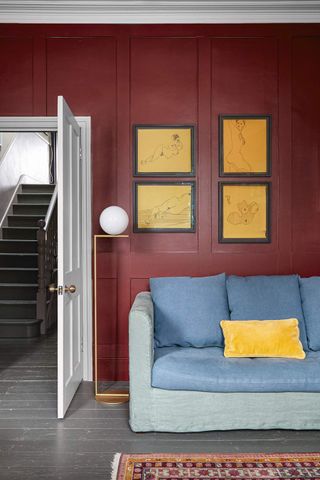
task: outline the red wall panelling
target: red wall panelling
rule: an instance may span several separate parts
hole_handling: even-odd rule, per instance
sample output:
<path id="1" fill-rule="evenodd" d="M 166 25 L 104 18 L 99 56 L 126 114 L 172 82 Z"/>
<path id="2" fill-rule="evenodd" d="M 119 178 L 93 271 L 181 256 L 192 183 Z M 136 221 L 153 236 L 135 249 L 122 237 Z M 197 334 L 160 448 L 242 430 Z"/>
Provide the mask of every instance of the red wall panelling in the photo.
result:
<path id="1" fill-rule="evenodd" d="M 156 25 L 151 26 L 65 25 L 2 25 L 1 30 L 0 51 L 3 61 L 0 73 L 0 115 L 56 115 L 56 95 L 64 95 L 76 115 L 92 115 L 93 205 L 93 233 L 100 233 L 98 218 L 102 209 L 113 203 L 121 206 L 132 214 L 132 124 L 194 124 L 196 128 L 196 148 L 197 228 L 195 233 L 185 234 L 132 234 L 132 224 L 129 229 L 130 238 L 99 241 L 98 265 L 99 367 L 102 379 L 126 379 L 128 375 L 128 312 L 136 293 L 147 288 L 149 276 L 182 275 L 209 275 L 224 271 L 237 274 L 270 274 L 295 272 L 308 275 L 320 273 L 320 162 L 319 131 L 320 92 L 319 87 L 320 25 Z M 218 237 L 218 158 L 218 118 L 218 114 L 272 114 L 272 176 L 268 179 L 272 184 L 272 242 L 268 244 L 218 244 Z"/>

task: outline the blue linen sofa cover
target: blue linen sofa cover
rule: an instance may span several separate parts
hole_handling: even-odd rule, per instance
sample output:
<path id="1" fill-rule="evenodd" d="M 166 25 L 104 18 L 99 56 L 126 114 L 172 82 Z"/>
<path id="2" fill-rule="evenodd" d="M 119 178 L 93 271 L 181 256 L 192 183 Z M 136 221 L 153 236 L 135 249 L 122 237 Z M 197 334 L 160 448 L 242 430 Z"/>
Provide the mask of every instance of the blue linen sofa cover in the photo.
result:
<path id="1" fill-rule="evenodd" d="M 320 350 L 320 277 L 311 277 L 307 278 L 299 278 L 301 298 L 305 321 L 307 334 L 308 338 L 309 348 L 316 351 Z"/>
<path id="2" fill-rule="evenodd" d="M 151 383 L 155 356 L 154 341 L 154 308 L 150 292 L 141 292 L 137 296 L 131 309 L 129 317 L 130 391 L 130 425 L 133 431 L 139 432 L 150 431 L 183 432 L 194 432 L 216 430 L 249 429 L 320 429 L 320 393 L 314 392 L 265 392 L 261 393 L 243 392 L 209 392 L 190 390 L 171 390 L 153 387 Z"/>
<path id="3" fill-rule="evenodd" d="M 223 348 L 215 347 L 198 348 L 172 347 L 164 347 L 155 349 L 154 365 L 152 371 L 152 387 L 175 390 L 190 390 L 210 392 L 284 392 L 288 391 L 311 392 L 320 392 L 320 352 L 307 352 L 306 357 L 303 361 L 294 359 L 274 358 L 224 358 Z"/>
<path id="4" fill-rule="evenodd" d="M 229 320 L 229 311 L 226 287 L 226 277 L 224 273 L 219 275 L 204 277 L 159 277 L 150 279 L 150 285 L 155 311 L 155 344 L 159 347 L 179 345 L 189 347 L 223 346 L 224 342 L 222 330 L 220 326 L 220 320 Z"/>
<path id="5" fill-rule="evenodd" d="M 306 331 L 301 301 L 298 275 L 276 275 L 238 276 L 232 275 L 227 278 L 226 282 L 230 312 L 230 320 L 276 320 L 290 318 L 297 318 L 299 322 L 300 338 L 304 350 L 308 350 Z"/>

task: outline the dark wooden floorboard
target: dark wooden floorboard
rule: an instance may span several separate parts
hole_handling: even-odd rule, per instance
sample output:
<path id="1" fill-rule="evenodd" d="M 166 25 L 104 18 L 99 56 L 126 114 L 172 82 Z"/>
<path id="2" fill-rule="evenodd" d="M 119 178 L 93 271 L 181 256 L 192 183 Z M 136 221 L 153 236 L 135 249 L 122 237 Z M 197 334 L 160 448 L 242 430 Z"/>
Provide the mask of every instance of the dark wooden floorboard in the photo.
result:
<path id="1" fill-rule="evenodd" d="M 175 434 L 165 433 L 153 433 L 137 434 L 132 432 L 128 426 L 128 405 L 112 406 L 96 402 L 93 395 L 93 383 L 86 382 L 81 385 L 63 421 L 56 418 L 56 335 L 52 334 L 40 339 L 23 341 L 0 340 L 0 480 L 29 480 L 33 479 L 60 480 L 109 480 L 110 476 L 112 458 L 116 452 L 142 453 L 157 452 L 227 452 L 311 452 L 320 451 L 320 431 L 287 431 L 283 430 L 261 431 L 236 431 Z"/>

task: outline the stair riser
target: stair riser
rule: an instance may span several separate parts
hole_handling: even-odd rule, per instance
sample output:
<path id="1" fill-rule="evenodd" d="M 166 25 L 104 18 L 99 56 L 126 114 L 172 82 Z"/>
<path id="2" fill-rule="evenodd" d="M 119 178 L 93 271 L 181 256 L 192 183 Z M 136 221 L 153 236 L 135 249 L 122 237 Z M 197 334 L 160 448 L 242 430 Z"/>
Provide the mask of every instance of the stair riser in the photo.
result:
<path id="1" fill-rule="evenodd" d="M 35 268 L 39 265 L 37 265 L 38 259 L 37 261 L 37 256 L 24 256 L 16 255 L 12 254 L 14 255 L 0 255 L 0 267 L 13 267 L 26 268 L 30 267 L 31 268 Z"/>
<path id="2" fill-rule="evenodd" d="M 38 184 L 40 185 L 24 184 L 26 185 L 21 185 L 21 192 L 32 193 L 53 193 L 55 187 L 54 185 Z"/>
<path id="3" fill-rule="evenodd" d="M 43 216 L 40 215 L 39 217 L 33 217 L 13 216 L 7 216 L 8 226 L 19 226 L 24 227 L 22 226 L 29 227 L 36 227 L 38 226 L 38 222 L 41 218 L 45 219 L 45 215 Z"/>
<path id="4" fill-rule="evenodd" d="M 31 319 L 36 318 L 36 304 L 8 304 L 10 305 L 4 304 L 0 304 L 0 318 L 20 319 Z"/>
<path id="5" fill-rule="evenodd" d="M 3 238 L 6 239 L 29 239 L 36 240 L 37 238 L 37 230 L 22 229 L 8 228 L 4 227 L 2 228 Z"/>
<path id="6" fill-rule="evenodd" d="M 29 271 L 19 270 L 15 271 L 9 270 L 0 270 L 0 283 L 37 283 L 38 279 L 37 278 L 38 271 Z"/>
<path id="7" fill-rule="evenodd" d="M 35 195 L 29 194 L 19 194 L 17 195 L 17 199 L 18 203 L 29 203 L 34 204 L 32 203 L 40 204 L 49 205 L 52 196 L 51 192 L 50 194 L 33 194 Z"/>
<path id="8" fill-rule="evenodd" d="M 22 205 L 17 204 L 13 205 L 13 214 L 16 215 L 22 214 L 23 215 L 43 215 L 45 218 L 46 212 L 47 214 L 48 206 L 46 205 L 31 205 L 33 204 L 27 205 Z"/>
<path id="9" fill-rule="evenodd" d="M 0 289 L 0 300 L 36 300 L 37 291 L 37 287 L 23 287 L 1 286 Z"/>
<path id="10" fill-rule="evenodd" d="M 0 241 L 0 252 L 7 253 L 13 252 L 14 253 L 37 253 L 37 242 L 21 242 L 7 241 L 4 240 Z"/>
<path id="11" fill-rule="evenodd" d="M 11 324 L 1 325 L 0 323 L 0 338 L 29 338 L 36 337 L 40 336 L 40 322 L 30 325 L 24 325 L 22 324 L 18 325 L 14 324 L 10 325 Z"/>

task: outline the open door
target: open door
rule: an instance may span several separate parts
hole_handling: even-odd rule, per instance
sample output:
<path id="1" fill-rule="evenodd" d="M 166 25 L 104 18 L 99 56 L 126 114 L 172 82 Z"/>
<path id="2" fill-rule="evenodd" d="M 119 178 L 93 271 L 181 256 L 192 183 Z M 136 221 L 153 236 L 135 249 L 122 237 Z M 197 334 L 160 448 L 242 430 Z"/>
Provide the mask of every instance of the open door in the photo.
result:
<path id="1" fill-rule="evenodd" d="M 82 304 L 82 261 L 81 257 L 82 243 L 81 206 L 82 202 L 81 191 L 81 163 L 80 128 L 71 111 L 63 97 L 59 96 L 58 101 L 57 169 L 58 199 L 58 306 L 58 389 L 57 404 L 58 418 L 63 418 L 68 407 L 83 377 L 82 340 L 83 311 Z"/>

